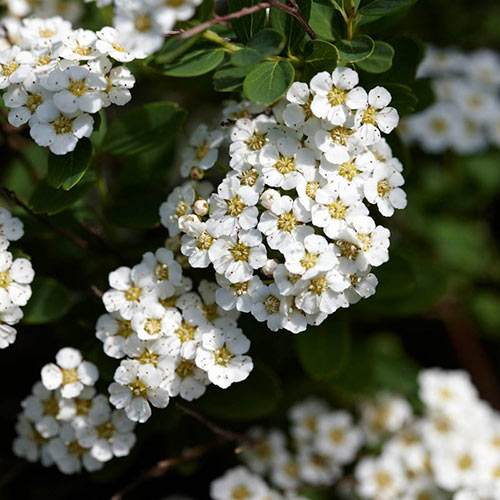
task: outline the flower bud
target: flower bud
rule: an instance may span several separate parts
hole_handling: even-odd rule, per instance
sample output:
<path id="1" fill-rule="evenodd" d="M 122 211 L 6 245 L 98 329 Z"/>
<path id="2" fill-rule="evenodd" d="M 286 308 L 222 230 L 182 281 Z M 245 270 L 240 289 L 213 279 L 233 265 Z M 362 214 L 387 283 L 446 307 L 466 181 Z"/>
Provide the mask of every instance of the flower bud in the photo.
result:
<path id="1" fill-rule="evenodd" d="M 202 217 L 208 214 L 208 205 L 207 200 L 201 198 L 197 200 L 196 200 L 193 206 L 193 211 L 197 216 Z"/>
<path id="2" fill-rule="evenodd" d="M 195 214 L 189 214 L 179 217 L 178 222 L 179 228 L 181 232 L 186 233 L 188 232 L 189 228 L 189 227 L 193 222 L 197 222 L 199 221 L 199 217 Z"/>
<path id="3" fill-rule="evenodd" d="M 181 235 L 177 235 L 172 237 L 168 237 L 165 241 L 164 246 L 168 249 L 175 253 L 179 251 L 181 246 Z"/>
<path id="4" fill-rule="evenodd" d="M 277 260 L 275 259 L 268 259 L 265 265 L 260 269 L 265 276 L 269 278 L 272 278 L 275 270 L 279 264 Z"/>
<path id="5" fill-rule="evenodd" d="M 196 180 L 200 180 L 204 178 L 204 171 L 199 167 L 195 166 L 191 168 L 190 175 L 189 174 L 190 179 Z"/>
<path id="6" fill-rule="evenodd" d="M 260 198 L 260 202 L 262 206 L 266 209 L 270 209 L 274 201 L 275 201 L 280 197 L 280 193 L 276 190 L 272 189 L 267 189 L 261 194 Z"/>

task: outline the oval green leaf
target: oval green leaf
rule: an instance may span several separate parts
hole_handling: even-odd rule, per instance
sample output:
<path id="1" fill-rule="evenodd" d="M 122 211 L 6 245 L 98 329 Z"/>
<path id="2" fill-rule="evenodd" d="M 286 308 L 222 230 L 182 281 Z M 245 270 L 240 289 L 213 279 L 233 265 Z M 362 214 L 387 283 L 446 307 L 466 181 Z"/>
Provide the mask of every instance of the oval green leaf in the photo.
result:
<path id="1" fill-rule="evenodd" d="M 416 2 L 416 0 L 374 0 L 360 9 L 358 13 L 364 16 L 371 17 L 379 17 L 394 13 L 401 9 L 405 8 L 410 6 Z"/>
<path id="2" fill-rule="evenodd" d="M 224 49 L 219 49 L 201 50 L 190 52 L 177 61 L 167 64 L 165 64 L 158 69 L 165 75 L 175 77 L 192 77 L 205 74 L 215 69 L 224 60 Z"/>
<path id="3" fill-rule="evenodd" d="M 332 44 L 326 41 L 320 40 L 314 40 L 306 43 L 304 50 L 305 67 L 304 74 L 304 79 L 308 80 L 317 73 L 323 71 L 333 72 L 338 62 L 338 52 L 336 47 Z"/>
<path id="4" fill-rule="evenodd" d="M 338 50 L 340 59 L 345 62 L 352 63 L 356 63 L 370 57 L 374 49 L 374 41 L 368 36 L 364 35 L 364 36 L 357 37 L 350 40 L 340 40 L 335 44 Z"/>
<path id="5" fill-rule="evenodd" d="M 391 68 L 393 59 L 395 52 L 391 45 L 382 41 L 376 41 L 374 49 L 371 55 L 366 59 L 356 64 L 362 70 L 371 73 L 382 73 L 387 71 Z"/>
<path id="6" fill-rule="evenodd" d="M 246 97 L 250 100 L 258 104 L 265 105 L 269 105 L 273 103 L 283 96 L 293 82 L 295 74 L 294 67 L 287 61 L 267 61 L 259 64 L 247 75 L 243 83 L 243 90 Z"/>

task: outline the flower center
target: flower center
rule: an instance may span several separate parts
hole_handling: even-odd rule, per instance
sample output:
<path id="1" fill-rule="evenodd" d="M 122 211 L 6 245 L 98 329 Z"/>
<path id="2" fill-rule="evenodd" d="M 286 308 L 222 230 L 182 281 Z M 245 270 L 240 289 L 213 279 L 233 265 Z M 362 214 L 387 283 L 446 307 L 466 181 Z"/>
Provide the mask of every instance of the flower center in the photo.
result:
<path id="1" fill-rule="evenodd" d="M 30 94 L 27 99 L 26 106 L 29 110 L 31 114 L 34 114 L 38 107 L 42 102 L 42 98 L 41 94 L 33 93 L 35 94 Z"/>
<path id="2" fill-rule="evenodd" d="M 177 8 L 183 6 L 184 4 L 184 0 L 165 0 L 165 5 L 173 8 Z"/>
<path id="3" fill-rule="evenodd" d="M 363 251 L 366 251 L 372 247 L 372 244 L 371 235 L 363 234 L 358 234 L 357 237 L 360 242 L 362 246 Z"/>
<path id="4" fill-rule="evenodd" d="M 430 129 L 436 133 L 445 133 L 448 129 L 448 125 L 446 121 L 446 120 L 439 118 L 434 118 L 430 123 Z"/>
<path id="5" fill-rule="evenodd" d="M 277 226 L 280 231 L 291 232 L 295 229 L 298 224 L 296 218 L 292 212 L 288 212 L 290 213 L 283 214 L 278 217 L 278 221 Z"/>
<path id="6" fill-rule="evenodd" d="M 58 401 L 54 398 L 53 397 L 43 402 L 43 405 L 44 413 L 48 415 L 54 416 L 54 417 L 58 415 L 59 411 L 59 406 Z"/>
<path id="7" fill-rule="evenodd" d="M 341 256 L 350 260 L 356 260 L 361 250 L 359 246 L 354 243 L 348 241 L 342 240 L 337 240 L 335 243 L 338 248 L 339 248 Z"/>
<path id="8" fill-rule="evenodd" d="M 345 437 L 345 432 L 341 429 L 332 429 L 329 435 L 330 439 L 334 444 L 339 445 L 344 441 Z"/>
<path id="9" fill-rule="evenodd" d="M 465 454 L 461 456 L 460 456 L 457 462 L 457 464 L 460 470 L 467 470 L 471 468 L 473 464 L 473 461 L 469 454 Z"/>
<path id="10" fill-rule="evenodd" d="M 295 166 L 293 158 L 281 156 L 279 160 L 275 163 L 274 168 L 276 168 L 280 174 L 285 175 L 290 173 L 295 170 Z"/>
<path id="11" fill-rule="evenodd" d="M 330 135 L 334 143 L 336 143 L 343 146 L 347 146 L 347 143 L 349 136 L 354 132 L 342 126 L 337 126 L 339 127 L 335 127 L 330 131 Z"/>
<path id="12" fill-rule="evenodd" d="M 298 466 L 295 462 L 291 461 L 288 461 L 285 466 L 284 468 L 284 472 L 290 477 L 294 478 L 298 476 L 298 472 L 299 472 Z"/>
<path id="13" fill-rule="evenodd" d="M 232 199 L 228 200 L 227 205 L 227 209 L 226 214 L 235 217 L 240 215 L 244 209 L 245 208 L 245 204 L 241 201 L 241 199 L 239 195 L 235 195 Z"/>
<path id="14" fill-rule="evenodd" d="M 113 437 L 115 433 L 115 429 L 113 425 L 110 421 L 101 424 L 96 427 L 97 433 L 99 438 L 108 440 L 112 438 Z"/>
<path id="15" fill-rule="evenodd" d="M 10 273 L 8 269 L 7 271 L 1 272 L 0 273 L 0 287 L 4 288 L 8 288 L 9 286 L 12 282 L 12 278 L 10 277 Z"/>
<path id="16" fill-rule="evenodd" d="M 309 286 L 309 290 L 313 293 L 317 295 L 320 295 L 328 289 L 329 287 L 328 283 L 325 277 L 319 277 L 312 280 L 311 281 Z"/>
<path id="17" fill-rule="evenodd" d="M 331 218 L 340 219 L 344 219 L 347 208 L 347 206 L 343 204 L 339 197 L 337 200 L 329 204 L 328 207 L 329 213 Z"/>
<path id="18" fill-rule="evenodd" d="M 177 299 L 177 298 L 174 294 L 173 296 L 162 299 L 160 297 L 159 301 L 163 307 L 168 308 L 170 308 L 175 307 Z"/>
<path id="19" fill-rule="evenodd" d="M 133 331 L 131 327 L 131 321 L 127 320 L 122 320 L 124 321 L 120 321 L 118 328 L 117 334 L 122 337 L 127 338 L 133 333 Z"/>
<path id="20" fill-rule="evenodd" d="M 317 264 L 317 259 L 318 261 L 319 254 L 313 254 L 306 251 L 303 257 L 300 262 L 303 267 L 307 270 L 311 269 L 313 267 Z"/>
<path id="21" fill-rule="evenodd" d="M 231 499 L 234 500 L 245 500 L 251 497 L 251 494 L 246 486 L 242 485 L 239 485 L 234 488 L 231 493 Z"/>
<path id="22" fill-rule="evenodd" d="M 8 77 L 12 75 L 17 69 L 19 67 L 18 63 L 14 61 L 9 62 L 2 65 L 2 75 L 6 77 Z"/>
<path id="23" fill-rule="evenodd" d="M 208 321 L 213 323 L 219 316 L 217 304 L 213 303 L 214 304 L 205 304 L 202 306 L 205 316 Z"/>
<path id="24" fill-rule="evenodd" d="M 362 123 L 370 124 L 375 125 L 376 123 L 376 111 L 370 106 L 368 106 L 368 107 L 364 113 L 362 119 Z"/>
<path id="25" fill-rule="evenodd" d="M 92 406 L 92 400 L 89 399 L 77 398 L 75 400 L 75 407 L 77 415 L 88 415 Z"/>
<path id="26" fill-rule="evenodd" d="M 204 145 L 197 147 L 195 151 L 195 159 L 197 160 L 201 160 L 205 157 L 209 150 L 209 148 L 207 145 Z"/>
<path id="27" fill-rule="evenodd" d="M 91 55 L 92 51 L 91 47 L 87 46 L 83 46 L 78 43 L 80 42 L 76 42 L 76 46 L 73 50 L 73 52 L 80 56 L 87 57 Z"/>
<path id="28" fill-rule="evenodd" d="M 214 238 L 206 231 L 204 231 L 198 236 L 196 244 L 197 246 L 200 250 L 205 250 L 205 251 L 209 250 L 212 245 Z"/>
<path id="29" fill-rule="evenodd" d="M 254 133 L 248 140 L 246 143 L 249 150 L 253 151 L 257 151 L 261 149 L 265 145 L 267 138 L 267 134 L 261 134 L 261 135 Z"/>
<path id="30" fill-rule="evenodd" d="M 148 334 L 152 335 L 156 335 L 160 333 L 162 328 L 162 323 L 160 319 L 155 318 L 151 318 L 147 320 L 145 324 L 144 329 Z"/>
<path id="31" fill-rule="evenodd" d="M 195 327 L 189 325 L 183 321 L 181 325 L 175 332 L 176 334 L 179 338 L 182 344 L 183 343 L 187 341 L 192 340 L 193 340 L 195 336 Z"/>
<path id="32" fill-rule="evenodd" d="M 80 445 L 77 441 L 72 441 L 67 445 L 67 449 L 70 454 L 76 457 L 80 457 L 85 454 L 88 450 Z"/>
<path id="33" fill-rule="evenodd" d="M 180 362 L 175 371 L 175 372 L 179 377 L 183 379 L 193 375 L 195 368 L 195 364 L 193 360 L 189 360 L 185 359 Z"/>
<path id="34" fill-rule="evenodd" d="M 141 289 L 137 287 L 133 286 L 124 292 L 125 298 L 128 301 L 138 301 L 140 297 L 141 293 Z"/>
<path id="35" fill-rule="evenodd" d="M 354 161 L 350 161 L 342 164 L 339 170 L 339 174 L 348 180 L 351 181 L 353 180 L 355 176 L 359 174 L 360 172 L 356 167 Z"/>
<path id="36" fill-rule="evenodd" d="M 37 60 L 37 66 L 44 66 L 50 63 L 51 61 L 51 57 L 48 55 L 44 55 L 46 56 L 39 56 Z"/>
<path id="37" fill-rule="evenodd" d="M 259 175 L 258 171 L 254 168 L 250 168 L 242 172 L 239 177 L 241 185 L 251 186 L 250 187 L 254 186 L 258 179 Z"/>
<path id="38" fill-rule="evenodd" d="M 175 215 L 178 217 L 180 217 L 186 214 L 189 208 L 188 204 L 183 200 L 180 200 L 177 205 L 175 211 Z"/>
<path id="39" fill-rule="evenodd" d="M 236 295 L 239 296 L 245 295 L 248 291 L 248 281 L 244 282 L 243 282 L 232 284 L 231 287 Z"/>
<path id="40" fill-rule="evenodd" d="M 228 250 L 229 251 L 233 257 L 234 261 L 248 261 L 250 251 L 250 247 L 242 243 L 238 243 Z"/>
<path id="41" fill-rule="evenodd" d="M 53 37 L 56 33 L 57 32 L 49 28 L 44 28 L 46 29 L 40 29 L 39 32 L 39 36 L 42 38 L 49 38 Z"/>
<path id="42" fill-rule="evenodd" d="M 62 385 L 65 385 L 74 383 L 78 382 L 78 377 L 77 370 L 73 369 L 62 369 L 63 378 L 62 383 Z"/>
<path id="43" fill-rule="evenodd" d="M 375 476 L 375 480 L 379 488 L 383 490 L 388 488 L 392 485 L 393 481 L 391 477 L 387 472 L 383 471 L 379 471 Z"/>
<path id="44" fill-rule="evenodd" d="M 146 398 L 148 390 L 146 385 L 138 379 L 135 380 L 135 381 L 130 384 L 129 383 L 129 387 L 134 396 Z"/>
<path id="45" fill-rule="evenodd" d="M 155 267 L 155 276 L 158 281 L 165 281 L 169 279 L 169 266 L 163 263 L 158 263 Z"/>
<path id="46" fill-rule="evenodd" d="M 344 104 L 347 91 L 339 88 L 333 87 L 329 92 L 327 96 L 328 102 L 329 102 L 331 106 L 335 106 L 339 105 Z"/>
<path id="47" fill-rule="evenodd" d="M 70 83 L 68 87 L 69 92 L 79 97 L 80 97 L 86 93 L 89 88 L 84 79 L 81 80 L 70 80 Z"/>
<path id="48" fill-rule="evenodd" d="M 266 310 L 268 314 L 275 314 L 279 312 L 280 310 L 280 300 L 276 297 L 273 295 L 269 295 L 264 301 L 264 305 Z"/>
<path id="49" fill-rule="evenodd" d="M 305 194 L 310 198 L 313 200 L 315 200 L 317 190 L 319 189 L 320 185 L 317 181 L 311 181 L 306 184 L 305 190 Z"/>
<path id="50" fill-rule="evenodd" d="M 385 198 L 386 198 L 391 191 L 392 189 L 387 179 L 382 179 L 384 180 L 379 181 L 377 185 L 377 192 L 380 197 Z"/>
<path id="51" fill-rule="evenodd" d="M 152 27 L 152 23 L 151 16 L 148 14 L 140 14 L 136 16 L 135 21 L 135 28 L 138 32 L 142 33 L 150 31 Z"/>
<path id="52" fill-rule="evenodd" d="M 226 366 L 233 357 L 233 354 L 229 351 L 225 345 L 224 346 L 214 352 L 214 356 L 215 362 L 217 365 Z"/>
<path id="53" fill-rule="evenodd" d="M 52 126 L 57 135 L 61 135 L 68 134 L 72 133 L 72 122 L 73 120 L 67 117 L 63 116 L 59 116 L 59 117 L 55 119 L 52 123 Z"/>
<path id="54" fill-rule="evenodd" d="M 126 50 L 122 45 L 115 41 L 111 44 L 113 49 L 116 51 L 124 53 Z"/>
<path id="55" fill-rule="evenodd" d="M 157 366 L 158 360 L 160 355 L 154 352 L 153 352 L 146 348 L 140 356 L 136 358 L 141 364 L 151 364 L 155 366 Z"/>

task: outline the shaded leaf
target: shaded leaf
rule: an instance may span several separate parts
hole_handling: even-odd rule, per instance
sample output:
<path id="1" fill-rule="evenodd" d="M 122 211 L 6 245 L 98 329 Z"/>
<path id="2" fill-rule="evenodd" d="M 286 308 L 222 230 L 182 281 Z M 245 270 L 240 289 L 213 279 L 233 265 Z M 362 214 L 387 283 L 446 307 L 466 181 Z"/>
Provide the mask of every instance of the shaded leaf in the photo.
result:
<path id="1" fill-rule="evenodd" d="M 375 45 L 373 40 L 368 36 L 364 35 L 364 36 L 357 37 L 350 40 L 341 40 L 336 43 L 340 59 L 345 62 L 356 63 L 368 58 L 372 54 Z"/>
<path id="2" fill-rule="evenodd" d="M 308 80 L 313 77 L 316 73 L 323 71 L 332 72 L 337 65 L 338 59 L 338 51 L 334 45 L 324 40 L 313 40 L 306 43 L 304 50 L 305 67 L 304 72 L 304 79 Z"/>
<path id="3" fill-rule="evenodd" d="M 32 296 L 25 308 L 23 308 L 24 315 L 23 322 L 30 324 L 40 324 L 52 322 L 62 317 L 68 312 L 71 302 L 71 296 L 70 291 L 54 279 L 40 276 L 36 276 L 32 284 Z"/>
<path id="4" fill-rule="evenodd" d="M 164 75 L 175 77 L 192 77 L 202 75 L 215 69 L 224 60 L 224 50 L 219 48 L 215 49 L 205 50 L 196 50 L 188 53 L 179 60 L 174 62 L 162 65 L 159 69 Z"/>
<path id="5" fill-rule="evenodd" d="M 385 42 L 380 41 L 376 41 L 372 54 L 366 59 L 357 63 L 358 68 L 369 73 L 382 73 L 387 71 L 391 68 L 393 59 L 395 52 L 391 45 Z"/>
<path id="6" fill-rule="evenodd" d="M 287 42 L 287 48 L 289 53 L 293 53 L 303 39 L 306 33 L 294 17 L 277 8 L 271 8 L 270 10 L 269 17 L 270 25 L 285 35 Z M 296 2 L 300 10 L 302 16 L 308 23 L 311 13 L 312 0 L 297 0 Z M 286 3 L 285 0 L 278 0 L 282 3 Z"/>
<path id="7" fill-rule="evenodd" d="M 248 43 L 260 29 L 264 27 L 266 19 L 266 13 L 265 8 L 250 15 L 243 16 L 232 20 L 231 25 L 238 39 L 244 43 Z M 248 7 L 256 5 L 261 2 L 258 0 L 229 0 L 229 11 L 232 12 L 237 11 L 245 7 Z"/>

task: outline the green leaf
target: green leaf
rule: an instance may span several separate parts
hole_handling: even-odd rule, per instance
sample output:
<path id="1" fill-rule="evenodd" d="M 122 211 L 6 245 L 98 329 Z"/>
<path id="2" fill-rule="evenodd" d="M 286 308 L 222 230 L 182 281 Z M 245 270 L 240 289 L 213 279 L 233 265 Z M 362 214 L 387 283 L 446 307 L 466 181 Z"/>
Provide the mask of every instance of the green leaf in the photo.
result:
<path id="1" fill-rule="evenodd" d="M 372 54 L 366 59 L 357 63 L 358 68 L 370 73 L 382 73 L 387 71 L 391 68 L 393 59 L 395 52 L 391 45 L 385 42 L 380 41 L 376 41 Z"/>
<path id="2" fill-rule="evenodd" d="M 328 5 L 325 5 L 313 2 L 312 5 L 309 23 L 314 32 L 318 35 L 320 39 L 333 40 L 341 38 L 341 31 L 345 25 L 345 23 L 340 13 L 332 7 Z"/>
<path id="3" fill-rule="evenodd" d="M 222 92 L 232 92 L 242 88 L 244 78 L 248 75 L 249 69 L 248 67 L 234 67 L 230 66 L 219 69 L 213 76 L 214 86 L 215 90 Z"/>
<path id="4" fill-rule="evenodd" d="M 109 154 L 126 156 L 136 154 L 158 146 L 174 138 L 181 129 L 186 113 L 183 109 L 179 108 L 177 104 L 169 102 L 153 102 L 130 110 L 114 121 L 110 125 L 103 144 L 103 150 Z"/>
<path id="5" fill-rule="evenodd" d="M 296 337 L 296 346 L 299 358 L 302 365 L 305 370 L 313 379 L 318 380 L 330 379 L 340 372 L 347 361 L 348 357 L 350 342 L 349 331 L 345 321 L 327 321 L 317 328 L 311 328 Z"/>
<path id="6" fill-rule="evenodd" d="M 305 36 L 305 32 L 296 19 L 280 9 L 274 7 L 270 9 L 269 17 L 270 25 L 285 35 L 287 42 L 287 48 L 289 53 L 293 53 Z M 295 0 L 300 10 L 302 16 L 308 23 L 311 13 L 312 0 Z M 285 0 L 278 0 L 282 3 L 286 3 Z"/>
<path id="7" fill-rule="evenodd" d="M 247 67 L 256 63 L 267 57 L 277 54 L 283 49 L 285 42 L 284 36 L 280 32 L 269 28 L 259 31 L 249 44 L 247 48 L 241 49 L 231 56 L 231 63 L 236 66 Z"/>
<path id="8" fill-rule="evenodd" d="M 374 0 L 360 9 L 359 9 L 358 13 L 364 16 L 371 17 L 379 17 L 388 15 L 396 12 L 399 10 L 410 6 L 416 2 L 416 0 Z"/>
<path id="9" fill-rule="evenodd" d="M 417 98 L 410 87 L 406 85 L 395 83 L 383 83 L 383 86 L 390 92 L 392 96 L 391 105 L 397 109 L 400 116 L 403 116 L 413 112 L 418 102 Z"/>
<path id="10" fill-rule="evenodd" d="M 238 39 L 244 43 L 248 43 L 255 35 L 258 31 L 264 27 L 266 20 L 266 12 L 264 8 L 250 15 L 243 16 L 232 20 L 231 25 Z M 261 0 L 229 0 L 229 11 L 234 12 L 246 7 L 257 5 Z"/>
<path id="11" fill-rule="evenodd" d="M 51 186 L 57 188 L 62 188 L 65 190 L 69 190 L 75 186 L 80 181 L 90 165 L 93 153 L 93 149 L 92 144 L 89 139 L 83 138 L 78 143 L 74 151 L 65 155 L 57 155 L 50 153 L 48 159 L 48 168 L 47 179 Z"/>
<path id="12" fill-rule="evenodd" d="M 95 172 L 91 171 L 87 172 L 77 186 L 69 191 L 53 188 L 44 180 L 38 183 L 29 200 L 29 204 L 35 213 L 45 213 L 50 215 L 60 212 L 69 208 L 82 198 L 92 186 L 96 179 Z"/>
<path id="13" fill-rule="evenodd" d="M 356 63 L 368 58 L 374 50 L 375 45 L 373 40 L 368 36 L 364 35 L 350 40 L 341 40 L 335 43 L 338 50 L 339 56 L 342 61 L 350 63 Z"/>
<path id="14" fill-rule="evenodd" d="M 165 64 L 158 68 L 165 75 L 173 77 L 192 77 L 202 75 L 215 69 L 224 60 L 224 50 L 220 48 L 215 49 L 203 50 L 196 50 L 188 53 L 179 60 L 174 62 Z"/>
<path id="15" fill-rule="evenodd" d="M 210 19 L 213 17 L 215 5 L 215 0 L 203 0 L 202 4 L 198 7 L 198 16 L 200 20 L 201 21 L 205 21 Z"/>
<path id="16" fill-rule="evenodd" d="M 170 63 L 189 50 L 198 40 L 202 36 L 199 34 L 185 39 L 180 39 L 172 37 L 167 40 L 160 51 L 152 59 L 152 66 L 157 65 Z"/>
<path id="17" fill-rule="evenodd" d="M 264 417 L 271 414 L 276 408 L 282 396 L 280 381 L 274 372 L 264 364 L 257 364 L 246 380 L 223 390 L 214 386 L 210 387 L 205 395 L 195 404 L 200 411 L 216 418 L 235 421 L 248 421 Z"/>
<path id="18" fill-rule="evenodd" d="M 243 83 L 243 90 L 246 97 L 250 100 L 258 104 L 269 105 L 273 103 L 283 96 L 293 82 L 295 73 L 292 64 L 286 61 L 267 61 L 259 64 L 247 75 Z"/>
<path id="19" fill-rule="evenodd" d="M 23 322 L 30 324 L 40 324 L 53 322 L 66 314 L 70 308 L 71 300 L 71 295 L 68 289 L 52 278 L 47 278 L 37 275 L 32 284 L 32 296 L 27 305 L 23 310 L 24 314 Z"/>
<path id="20" fill-rule="evenodd" d="M 304 79 L 308 80 L 313 77 L 316 73 L 323 71 L 332 72 L 337 65 L 338 59 L 338 52 L 336 47 L 332 44 L 323 40 L 312 40 L 307 42 L 304 48 L 304 56 L 305 62 L 304 75 Z"/>
<path id="21" fill-rule="evenodd" d="M 491 338 L 500 338 L 500 294 L 486 291 L 484 292 L 480 292 L 472 297 L 471 307 L 476 320 L 481 326 L 482 330 Z"/>

